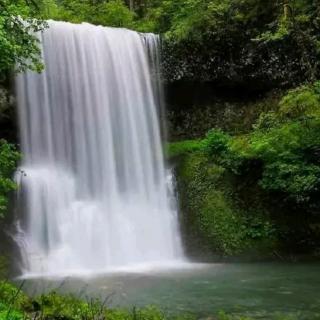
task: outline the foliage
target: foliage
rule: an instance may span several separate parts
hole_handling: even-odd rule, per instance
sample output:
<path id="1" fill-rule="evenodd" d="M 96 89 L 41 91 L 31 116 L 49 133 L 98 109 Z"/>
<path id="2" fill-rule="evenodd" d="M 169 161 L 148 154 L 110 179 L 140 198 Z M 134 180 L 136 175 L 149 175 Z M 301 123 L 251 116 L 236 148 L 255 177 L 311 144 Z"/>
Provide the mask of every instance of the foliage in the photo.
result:
<path id="1" fill-rule="evenodd" d="M 133 26 L 134 15 L 124 4 L 122 0 L 112 0 L 106 3 L 102 3 L 98 9 L 98 13 L 93 19 L 93 23 L 97 24 L 113 26 L 114 27 L 125 27 L 129 28 Z"/>
<path id="2" fill-rule="evenodd" d="M 98 300 L 84 301 L 72 295 L 60 295 L 55 292 L 47 293 L 33 299 L 26 296 L 22 291 L 24 282 L 22 282 L 19 288 L 7 282 L 0 282 L 0 319 L 10 320 L 36 318 L 47 319 L 97 319 L 120 320 L 164 320 L 168 319 L 177 320 L 181 320 L 194 319 L 189 316 L 168 316 L 155 307 L 151 306 L 143 308 L 133 308 L 132 310 L 120 309 L 109 309 L 106 305 L 107 300 L 104 303 Z"/>
<path id="3" fill-rule="evenodd" d="M 305 202 L 306 204 L 313 205 L 313 194 L 319 190 L 320 182 L 320 168 L 316 153 L 320 145 L 319 135 L 318 135 L 320 123 L 320 99 L 319 82 L 312 85 L 303 86 L 291 91 L 280 101 L 278 113 L 271 116 L 279 121 L 274 123 L 269 128 L 257 126 L 257 130 L 253 132 L 249 140 L 250 145 L 249 149 L 248 157 L 259 159 L 265 164 L 260 183 L 264 189 L 271 191 L 280 191 L 295 199 L 296 203 Z"/>
<path id="4" fill-rule="evenodd" d="M 318 223 L 320 206 L 319 194 L 320 188 L 320 135 L 320 97 L 319 82 L 288 91 L 280 101 L 277 110 L 262 113 L 249 134 L 233 136 L 219 129 L 212 129 L 203 140 L 194 142 L 197 146 L 196 152 L 185 149 L 184 158 L 179 164 L 178 177 L 184 210 L 187 215 L 196 216 L 195 220 L 187 223 L 194 224 L 210 245 L 213 251 L 231 254 L 249 247 L 250 239 L 268 239 L 272 242 L 275 237 L 282 241 L 295 241 L 315 246 L 319 235 L 311 226 Z M 193 145 L 188 140 L 187 145 Z M 274 221 L 278 221 L 276 226 Z"/>
<path id="5" fill-rule="evenodd" d="M 0 140 L 0 217 L 4 217 L 3 216 L 7 208 L 8 200 L 8 196 L 9 192 L 15 189 L 16 185 L 12 179 L 12 175 L 16 167 L 17 162 L 21 155 L 18 153 L 13 145 L 7 143 L 3 140 Z"/>
<path id="6" fill-rule="evenodd" d="M 118 27 L 123 27 L 132 28 L 135 15 L 124 3 L 122 0 L 115 0 L 94 2 L 87 0 L 81 1 L 75 0 L 71 1 L 67 0 L 58 1 L 55 11 L 50 17 L 56 20 L 64 20 L 76 23 L 87 22 L 99 25 Z"/>
<path id="7" fill-rule="evenodd" d="M 181 79 L 213 81 L 219 80 L 220 84 L 255 86 L 259 83 L 270 86 L 282 86 L 293 85 L 306 79 L 313 80 L 319 72 L 318 64 L 320 51 L 319 24 L 319 7 L 316 0 L 291 0 L 287 6 L 280 1 L 248 0 L 120 0 L 48 0 L 34 1 L 14 0 L 1 0 L 0 36 L 0 73 L 16 66 L 18 70 L 29 68 L 39 71 L 42 67 L 39 61 L 39 51 L 36 38 L 30 33 L 45 28 L 40 18 L 62 20 L 78 23 L 85 22 L 107 26 L 132 28 L 138 31 L 164 33 L 164 69 L 167 79 L 174 80 Z M 28 23 L 21 23 L 20 15 Z"/>
<path id="8" fill-rule="evenodd" d="M 133 320 L 192 320 L 197 318 L 191 315 L 168 315 L 153 306 L 142 308 L 133 308 L 132 310 L 122 309 L 110 309 L 103 302 L 96 300 L 86 302 L 71 295 L 64 296 L 54 292 L 48 294 L 44 294 L 37 298 L 33 299 L 29 298 L 22 292 L 23 282 L 21 284 L 19 289 L 12 284 L 5 282 L 0 282 L 0 320 L 40 319 L 71 319 L 69 320 L 84 319 Z M 220 311 L 214 318 L 218 320 L 254 320 L 250 317 L 230 314 Z M 282 315 L 271 317 L 275 320 L 294 320 L 299 318 Z M 18 302 L 14 302 L 17 298 Z"/>
<path id="9" fill-rule="evenodd" d="M 156 31 L 164 32 L 166 36 L 164 68 L 168 79 L 179 80 L 215 81 L 219 86 L 241 86 L 249 89 L 288 86 L 293 86 L 306 79 L 314 80 L 319 71 L 318 59 L 319 51 L 319 25 L 311 22 L 319 20 L 319 11 L 315 1 L 309 0 L 290 1 L 290 10 L 280 1 L 246 0 L 213 0 L 209 1 L 201 0 L 182 0 L 178 1 L 163 1 L 161 6 L 157 8 Z"/>
<path id="10" fill-rule="evenodd" d="M 293 197 L 298 202 L 304 201 L 308 202 L 310 199 L 310 194 L 318 190 L 320 181 L 320 168 L 318 164 L 311 161 L 305 156 L 308 149 L 317 148 L 319 144 L 318 132 L 320 123 L 317 121 L 307 124 L 299 122 L 286 123 L 278 128 L 274 128 L 266 132 L 258 132 L 252 135 L 250 142 L 250 157 L 260 159 L 264 165 L 262 176 L 260 183 L 264 189 L 272 191 L 280 191 L 286 193 L 289 197 Z"/>
<path id="11" fill-rule="evenodd" d="M 12 309 L 6 305 L 0 302 L 0 320 L 20 320 L 24 318 L 23 313 L 20 312 L 16 310 Z"/>
<path id="12" fill-rule="evenodd" d="M 288 119 L 297 120 L 301 120 L 311 118 L 320 118 L 320 82 L 315 82 L 314 84 L 302 86 L 296 89 L 290 90 L 280 103 L 280 107 L 279 114 L 281 118 Z"/>
<path id="13" fill-rule="evenodd" d="M 318 61 L 320 52 L 319 23 L 319 7 L 316 0 L 291 0 L 288 6 L 279 1 L 247 0 L 99 0 L 43 0 L 39 1 L 9 0 L 1 0 L 2 10 L 0 24 L 0 73 L 17 66 L 18 70 L 29 68 L 40 71 L 39 54 L 36 38 L 29 33 L 43 28 L 45 24 L 32 18 L 63 20 L 77 23 L 86 22 L 107 26 L 132 28 L 138 31 L 160 33 L 164 35 L 163 51 L 165 76 L 171 81 L 180 79 L 208 81 L 218 81 L 222 85 L 252 87 L 256 88 L 259 84 L 264 87 L 285 86 L 292 85 L 305 80 L 314 80 L 319 71 Z M 27 24 L 22 23 L 19 15 L 23 17 Z"/>
<path id="14" fill-rule="evenodd" d="M 320 139 L 318 134 L 320 127 L 320 98 L 319 83 L 314 84 L 289 91 L 280 102 L 278 112 L 262 113 L 252 132 L 245 136 L 231 137 L 219 130 L 211 130 L 204 141 L 205 151 L 222 166 L 238 174 L 244 173 L 249 164 L 255 161 L 261 163 L 262 170 L 259 184 L 267 191 L 275 191 L 283 193 L 298 203 L 312 201 L 313 194 L 319 190 L 320 184 L 320 167 L 315 155 L 320 145 Z"/>
<path id="15" fill-rule="evenodd" d="M 277 114 L 277 113 L 273 111 L 268 111 L 270 112 L 262 112 L 259 117 L 257 121 L 253 126 L 253 129 L 258 129 L 256 130 L 263 129 L 270 129 L 270 128 L 278 126 L 280 119 Z"/>
<path id="16" fill-rule="evenodd" d="M 167 319 L 166 315 L 156 308 L 152 306 L 144 308 L 135 308 L 131 311 L 123 309 L 108 309 L 106 305 L 106 300 L 103 304 L 101 301 L 94 299 L 88 301 L 84 301 L 72 295 L 60 295 L 55 292 L 50 292 L 52 293 L 42 295 L 34 300 L 33 304 L 37 306 L 35 311 L 43 318 L 48 319 L 103 319 L 116 320 L 125 319 L 129 320 L 133 319 L 150 320 L 163 320 Z"/>
<path id="17" fill-rule="evenodd" d="M 228 152 L 228 144 L 231 138 L 229 135 L 223 132 L 219 129 L 214 129 L 209 131 L 205 140 L 204 141 L 204 149 L 206 153 L 210 156 L 212 156 L 218 154 L 222 156 L 227 152 Z"/>
<path id="18" fill-rule="evenodd" d="M 0 14 L 0 76 L 2 73 L 2 79 L 4 73 L 12 69 L 19 71 L 30 69 L 37 71 L 42 70 L 42 65 L 40 59 L 40 51 L 38 45 L 38 39 L 32 33 L 42 30 L 45 26 L 43 22 L 34 18 L 36 15 L 34 8 L 23 1 L 2 0 L 0 3 L 1 16 Z"/>
<path id="19" fill-rule="evenodd" d="M 194 248 L 195 252 L 190 252 L 190 254 L 197 254 L 199 250 L 199 246 L 217 254 L 226 255 L 233 255 L 245 252 L 251 251 L 258 247 L 263 251 L 268 241 L 270 246 L 273 246 L 274 234 L 274 229 L 272 223 L 258 209 L 253 212 L 248 212 L 248 208 L 242 209 L 237 203 L 237 197 L 232 182 L 229 178 L 225 169 L 220 165 L 218 165 L 209 158 L 206 152 L 201 150 L 187 154 L 180 161 L 177 170 L 178 180 L 178 184 L 182 209 L 184 213 L 183 220 L 184 231 L 189 248 Z M 200 243 L 196 243 L 200 239 Z"/>
<path id="20" fill-rule="evenodd" d="M 171 158 L 185 154 L 190 152 L 194 152 L 202 148 L 201 142 L 196 140 L 186 140 L 184 141 L 176 142 L 168 144 L 166 147 L 165 154 L 166 152 L 167 157 Z"/>
<path id="21" fill-rule="evenodd" d="M 24 294 L 22 290 L 23 282 L 21 284 L 19 288 L 9 283 L 4 281 L 0 281 L 0 302 L 4 305 L 5 305 L 9 308 L 25 311 L 28 310 L 30 311 L 32 308 L 31 300 Z"/>
<path id="22" fill-rule="evenodd" d="M 61 296 L 54 292 L 47 295 L 43 295 L 36 299 L 36 303 L 39 307 L 41 315 L 46 318 L 51 318 L 55 317 L 66 319 L 77 319 L 88 318 L 92 315 L 98 313 L 99 307 L 95 301 L 90 304 L 84 302 L 77 299 L 72 296 Z"/>

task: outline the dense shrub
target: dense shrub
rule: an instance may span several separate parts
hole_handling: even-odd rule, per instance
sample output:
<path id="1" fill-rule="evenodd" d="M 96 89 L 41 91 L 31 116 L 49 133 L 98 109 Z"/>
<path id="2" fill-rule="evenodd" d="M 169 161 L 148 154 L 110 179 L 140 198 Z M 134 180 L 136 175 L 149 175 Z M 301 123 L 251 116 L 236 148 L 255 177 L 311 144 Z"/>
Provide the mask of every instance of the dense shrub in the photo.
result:
<path id="1" fill-rule="evenodd" d="M 250 157 L 260 159 L 264 165 L 260 183 L 264 189 L 271 191 L 278 191 L 286 193 L 290 197 L 294 198 L 297 202 L 304 201 L 309 202 L 311 193 L 319 191 L 320 181 L 320 166 L 309 160 L 304 151 L 309 148 L 318 147 L 320 142 L 318 135 L 320 127 L 318 122 L 311 122 L 307 124 L 299 122 L 291 122 L 265 132 L 258 132 L 252 135 L 250 142 L 251 153 Z"/>
<path id="2" fill-rule="evenodd" d="M 298 242 L 305 246 L 318 247 L 319 235 L 313 226 L 320 222 L 320 159 L 320 105 L 319 82 L 290 90 L 281 100 L 277 109 L 270 112 L 263 112 L 249 134 L 233 136 L 218 129 L 212 129 L 202 141 L 196 142 L 199 146 L 189 150 L 190 154 L 180 165 L 183 168 L 178 171 L 181 192 L 186 194 L 185 205 L 186 214 L 196 215 L 198 228 L 211 244 L 213 250 L 229 254 L 250 247 L 250 240 L 260 235 L 261 239 L 274 239 L 275 234 L 282 243 L 292 241 L 291 245 L 298 247 Z M 220 176 L 210 174 L 212 168 L 220 168 L 212 170 Z"/>
<path id="3" fill-rule="evenodd" d="M 204 142 L 203 148 L 208 155 L 210 156 L 219 155 L 222 157 L 226 156 L 226 154 L 228 151 L 228 145 L 231 138 L 228 134 L 225 133 L 218 129 L 217 130 L 213 130 L 209 131 Z"/>

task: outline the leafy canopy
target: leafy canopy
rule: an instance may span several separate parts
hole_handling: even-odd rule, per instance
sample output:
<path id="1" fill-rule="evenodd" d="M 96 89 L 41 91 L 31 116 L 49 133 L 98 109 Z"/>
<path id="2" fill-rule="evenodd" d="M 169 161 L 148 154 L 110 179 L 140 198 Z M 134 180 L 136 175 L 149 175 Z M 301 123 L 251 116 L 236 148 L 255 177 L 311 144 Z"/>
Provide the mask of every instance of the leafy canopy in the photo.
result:
<path id="1" fill-rule="evenodd" d="M 31 69 L 37 71 L 41 71 L 43 67 L 40 60 L 40 51 L 38 45 L 39 41 L 33 33 L 41 30 L 45 27 L 45 23 L 41 20 L 36 19 L 37 15 L 37 9 L 33 6 L 21 0 L 0 0 L 0 9 L 1 13 L 0 18 L 0 74 L 3 78 L 6 73 L 10 70 L 23 71 L 27 69 Z"/>

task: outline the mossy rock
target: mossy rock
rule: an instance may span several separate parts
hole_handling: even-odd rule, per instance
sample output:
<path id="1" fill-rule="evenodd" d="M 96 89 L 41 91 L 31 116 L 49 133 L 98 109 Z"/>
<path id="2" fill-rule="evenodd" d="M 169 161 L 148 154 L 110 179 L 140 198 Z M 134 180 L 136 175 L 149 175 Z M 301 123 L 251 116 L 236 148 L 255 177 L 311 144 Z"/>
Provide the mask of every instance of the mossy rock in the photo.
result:
<path id="1" fill-rule="evenodd" d="M 235 176 L 221 166 L 209 159 L 205 152 L 201 150 L 182 154 L 176 164 L 176 171 L 181 213 L 181 222 L 184 239 L 188 254 L 195 258 L 212 257 L 218 256 L 227 257 L 260 252 L 262 256 L 273 251 L 276 245 L 274 227 L 268 215 L 264 212 L 262 207 L 256 204 L 252 199 L 248 198 L 245 204 L 239 198 L 239 183 L 235 181 Z M 248 202 L 252 201 L 252 207 Z"/>

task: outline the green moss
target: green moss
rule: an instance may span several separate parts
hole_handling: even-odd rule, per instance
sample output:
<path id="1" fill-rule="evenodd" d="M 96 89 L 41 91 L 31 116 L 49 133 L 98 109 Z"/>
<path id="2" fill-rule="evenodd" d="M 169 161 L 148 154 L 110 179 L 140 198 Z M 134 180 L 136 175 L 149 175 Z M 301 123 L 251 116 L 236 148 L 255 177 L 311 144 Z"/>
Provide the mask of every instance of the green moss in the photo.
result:
<path id="1" fill-rule="evenodd" d="M 272 250 L 281 245 L 281 249 L 299 252 L 314 252 L 318 250 L 320 233 L 312 227 L 319 224 L 320 201 L 318 195 L 320 187 L 320 165 L 319 160 L 320 140 L 319 136 L 320 122 L 320 86 L 317 82 L 290 91 L 281 98 L 277 108 L 271 111 L 262 113 L 250 132 L 239 135 L 232 135 L 219 129 L 211 129 L 203 140 L 181 142 L 174 145 L 181 157 L 178 162 L 177 174 L 184 224 L 187 235 L 191 234 L 191 242 L 195 242 L 195 247 L 206 247 L 209 251 L 226 255 L 241 253 L 253 248 Z M 200 243 L 196 242 L 200 238 Z"/>
<path id="2" fill-rule="evenodd" d="M 238 198 L 239 196 L 236 183 L 234 185 L 233 176 L 223 167 L 213 162 L 205 151 L 199 151 L 183 155 L 183 159 L 179 162 L 177 169 L 178 184 L 180 195 L 181 206 L 183 214 L 182 219 L 187 246 L 192 251 L 191 254 L 202 249 L 221 255 L 233 255 L 251 251 L 256 248 L 265 249 L 267 243 L 269 247 L 274 245 L 274 229 L 269 217 L 261 212 L 261 209 L 254 205 L 250 206 L 245 209 L 239 204 Z"/>
<path id="3" fill-rule="evenodd" d="M 224 192 L 217 190 L 212 190 L 205 196 L 200 213 L 199 221 L 201 225 L 200 225 L 203 232 L 215 249 L 222 253 L 227 255 L 237 253 L 241 251 L 245 245 L 243 239 L 242 228 L 238 227 L 243 225 L 242 217 L 234 209 L 224 193 Z"/>

